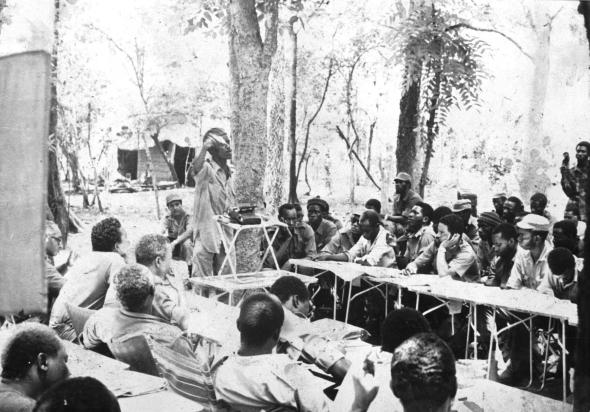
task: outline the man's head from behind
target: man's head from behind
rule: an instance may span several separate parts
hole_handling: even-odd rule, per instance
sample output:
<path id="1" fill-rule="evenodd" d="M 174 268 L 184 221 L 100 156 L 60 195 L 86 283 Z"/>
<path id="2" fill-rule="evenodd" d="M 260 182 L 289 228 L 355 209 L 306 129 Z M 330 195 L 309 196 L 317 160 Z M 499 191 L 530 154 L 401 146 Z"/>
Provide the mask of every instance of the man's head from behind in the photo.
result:
<path id="1" fill-rule="evenodd" d="M 262 354 L 269 354 L 277 344 L 284 319 L 284 315 L 283 308 L 280 301 L 272 295 L 264 293 L 257 293 L 247 297 L 242 303 L 239 316 L 237 322 L 237 327 L 240 332 L 241 340 L 241 354 L 249 354 L 253 353 Z"/>
<path id="2" fill-rule="evenodd" d="M 388 352 L 393 353 L 398 346 L 407 339 L 417 334 L 431 331 L 430 325 L 424 316 L 416 310 L 409 308 L 400 308 L 389 313 L 383 322 L 381 328 L 382 350 Z"/>
<path id="3" fill-rule="evenodd" d="M 578 245 L 577 226 L 572 220 L 562 220 L 554 224 L 552 230 L 553 237 L 554 247 L 563 247 L 569 249 L 573 253 L 577 253 L 578 249 Z"/>
<path id="4" fill-rule="evenodd" d="M 38 401 L 33 412 L 120 412 L 120 407 L 116 397 L 105 385 L 96 379 L 91 377 L 76 377 L 64 381 L 50 388 Z"/>
<path id="5" fill-rule="evenodd" d="M 391 370 L 391 387 L 395 396 L 399 398 L 406 412 L 422 411 L 437 412 L 449 411 L 457 390 L 457 385 L 455 361 L 452 351 L 445 342 L 435 335 L 430 333 L 424 333 L 413 336 L 401 344 L 395 351 L 392 359 Z"/>
<path id="6" fill-rule="evenodd" d="M 117 297 L 123 308 L 131 312 L 140 313 L 150 313 L 151 307 L 155 291 L 154 285 L 152 281 L 152 275 L 148 268 L 139 264 L 131 264 L 123 267 L 118 273 L 115 279 L 115 286 Z"/>
<path id="7" fill-rule="evenodd" d="M 561 247 L 557 247 L 550 252 L 547 259 L 548 266 L 554 275 L 562 277 L 565 283 L 569 283 L 572 282 L 575 276 L 576 266 L 576 261 L 574 255 L 568 249 Z"/>
<path id="8" fill-rule="evenodd" d="M 290 227 L 294 227 L 298 223 L 297 212 L 296 207 L 292 204 L 287 203 L 280 206 L 278 210 L 278 217 L 280 221 L 286 224 Z"/>
<path id="9" fill-rule="evenodd" d="M 375 199 L 370 199 L 368 200 L 367 200 L 364 207 L 367 209 L 370 209 L 376 211 L 377 213 L 381 213 L 381 203 L 379 200 Z"/>
<path id="10" fill-rule="evenodd" d="M 137 244 L 135 250 L 136 262 L 149 268 L 156 276 L 163 277 L 170 272 L 171 268 L 172 251 L 168 240 L 165 236 L 156 234 L 151 234 L 149 235 L 144 235 Z"/>
<path id="11" fill-rule="evenodd" d="M 52 385 L 68 377 L 69 373 L 67 365 L 67 354 L 60 340 L 52 329 L 44 325 L 33 323 L 27 323 L 18 326 L 4 348 L 1 359 L 2 371 L 1 376 L 3 380 L 26 382 L 30 392 L 25 394 L 33 399 L 37 397 Z"/>
<path id="12" fill-rule="evenodd" d="M 282 304 L 286 308 L 291 312 L 300 317 L 307 318 L 311 317 L 313 313 L 313 306 L 309 292 L 304 283 L 298 278 L 294 276 L 283 276 L 275 281 L 270 290 L 271 293 L 278 297 Z"/>
<path id="13" fill-rule="evenodd" d="M 91 241 L 93 251 L 100 252 L 116 252 L 122 256 L 126 255 L 129 246 L 126 232 L 122 227 L 118 219 L 111 217 L 102 220 L 93 226 L 91 233 Z"/>

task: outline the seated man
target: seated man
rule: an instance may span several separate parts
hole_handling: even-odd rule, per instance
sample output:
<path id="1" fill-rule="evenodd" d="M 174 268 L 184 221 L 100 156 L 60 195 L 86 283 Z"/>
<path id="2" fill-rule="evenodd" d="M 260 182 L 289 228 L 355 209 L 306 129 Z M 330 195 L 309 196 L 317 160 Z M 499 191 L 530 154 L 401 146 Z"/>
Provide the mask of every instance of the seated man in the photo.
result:
<path id="1" fill-rule="evenodd" d="M 314 307 L 308 289 L 300 279 L 294 276 L 283 276 L 275 281 L 270 290 L 282 303 L 284 312 L 284 320 L 281 332 L 281 339 L 285 344 L 280 346 L 278 351 L 284 353 L 297 353 L 293 355 L 298 359 L 301 352 L 303 359 L 315 364 L 338 379 L 342 379 L 345 375 L 350 364 L 345 358 L 341 351 L 331 347 L 328 341 L 317 336 L 306 332 L 306 328 L 302 327 L 302 323 L 309 323 L 309 319 L 313 316 Z M 307 353 L 310 349 L 314 353 Z"/>
<path id="2" fill-rule="evenodd" d="M 346 252 L 352 248 L 360 238 L 362 234 L 360 227 L 359 221 L 361 213 L 353 213 L 350 218 L 350 226 L 339 231 L 321 251 L 321 253 L 333 254 L 337 254 Z"/>
<path id="3" fill-rule="evenodd" d="M 328 244 L 333 237 L 337 233 L 337 229 L 334 223 L 322 217 L 326 212 L 326 207 L 327 203 L 321 199 L 317 198 L 313 198 L 308 201 L 307 207 L 308 215 L 308 223 L 314 231 L 316 247 L 318 252 L 322 250 L 324 246 Z"/>
<path id="4" fill-rule="evenodd" d="M 452 210 L 454 213 L 462 219 L 464 226 L 464 232 L 469 238 L 474 248 L 476 248 L 480 240 L 478 232 L 477 220 L 472 214 L 472 207 L 470 199 L 461 199 L 454 203 Z"/>
<path id="5" fill-rule="evenodd" d="M 403 406 L 404 412 L 422 411 L 441 412 L 446 412 L 450 411 L 457 389 L 455 359 L 451 350 L 447 344 L 434 334 L 422 333 L 409 338 L 395 350 L 391 365 L 391 388 L 396 397 L 400 399 Z"/>
<path id="6" fill-rule="evenodd" d="M 386 215 L 384 220 L 389 220 L 395 223 L 405 224 L 408 215 L 414 205 L 423 200 L 416 192 L 411 189 L 412 183 L 411 176 L 407 173 L 401 172 L 397 174 L 394 180 L 395 184 L 395 190 L 396 194 L 394 198 L 393 209 L 393 216 Z"/>
<path id="7" fill-rule="evenodd" d="M 564 213 L 564 220 L 571 220 L 576 224 L 578 237 L 583 241 L 585 233 L 586 227 L 586 223 L 580 219 L 579 206 L 577 202 L 572 200 L 568 200 Z M 582 246 L 579 250 L 583 250 Z"/>
<path id="8" fill-rule="evenodd" d="M 403 257 L 403 268 L 407 263 L 412 262 L 430 246 L 435 241 L 435 234 L 431 224 L 433 211 L 432 207 L 428 204 L 423 202 L 418 202 L 409 213 L 406 233 L 407 237 L 407 241 L 405 253 Z"/>
<path id="9" fill-rule="evenodd" d="M 297 223 L 303 223 L 304 215 L 303 209 L 299 203 L 296 203 L 292 205 L 295 207 L 297 215 Z"/>
<path id="10" fill-rule="evenodd" d="M 333 223 L 336 227 L 337 230 L 341 230 L 343 227 L 343 225 L 341 221 L 333 216 L 330 212 L 330 210 L 328 202 L 316 196 L 315 200 L 316 199 L 323 204 L 322 213 L 322 218 Z"/>
<path id="11" fill-rule="evenodd" d="M 314 233 L 312 228 L 304 222 L 298 222 L 296 209 L 293 204 L 284 204 L 279 207 L 278 213 L 278 217 L 280 221 L 288 225 L 287 229 L 279 226 L 277 235 L 272 246 L 278 263 L 279 267 L 287 269 L 289 259 L 295 258 L 300 259 L 304 258 L 311 259 L 316 253 L 316 246 Z M 269 252 L 263 267 L 275 269 L 275 264 Z M 263 242 L 263 248 L 267 243 Z"/>
<path id="12" fill-rule="evenodd" d="M 551 215 L 546 209 L 548 201 L 547 197 L 543 194 L 538 192 L 532 195 L 530 199 L 530 209 L 532 214 L 536 214 L 547 218 L 550 222 L 554 221 Z"/>
<path id="13" fill-rule="evenodd" d="M 52 387 L 39 398 L 34 412 L 120 412 L 121 410 L 117 399 L 113 393 L 102 383 L 97 379 L 90 377 L 74 377 L 66 380 Z"/>
<path id="14" fill-rule="evenodd" d="M 493 286 L 505 288 L 514 264 L 514 259 L 517 252 L 518 238 L 518 234 L 514 226 L 507 223 L 501 223 L 494 228 L 492 232 L 492 240 L 495 257 L 490 266 L 490 274 L 485 282 L 485 286 Z"/>
<path id="15" fill-rule="evenodd" d="M 166 197 L 166 202 L 169 212 L 164 218 L 162 224 L 162 234 L 166 236 L 171 243 L 175 241 L 184 233 L 190 229 L 191 216 L 183 209 L 182 202 L 182 198 L 177 194 L 171 194 Z M 191 272 L 193 249 L 193 243 L 191 238 L 189 238 L 177 243 L 174 243 L 172 257 L 186 262 L 189 267 L 189 274 Z"/>
<path id="16" fill-rule="evenodd" d="M 272 353 L 277 344 L 284 318 L 284 311 L 278 299 L 265 293 L 259 293 L 248 296 L 241 305 L 237 325 L 242 343 L 238 352 L 215 363 L 214 387 L 217 399 L 228 403 L 232 408 L 242 411 L 257 411 L 261 409 L 272 409 L 279 406 L 289 407 L 298 410 L 320 411 L 327 409 L 326 398 L 318 387 L 312 374 L 290 359 L 288 355 Z"/>
<path id="17" fill-rule="evenodd" d="M 492 200 L 494 208 L 495 213 L 502 218 L 503 218 L 503 205 L 507 198 L 506 193 L 502 192 L 493 195 Z"/>
<path id="18" fill-rule="evenodd" d="M 117 219 L 111 217 L 101 221 L 94 226 L 91 233 L 92 252 L 82 256 L 76 261 L 65 276 L 66 282 L 62 288 L 53 306 L 49 322 L 49 326 L 55 330 L 62 339 L 73 341 L 77 337 L 71 322 L 66 307 L 66 302 L 71 305 L 94 310 L 100 309 L 104 303 L 106 294 L 113 277 L 125 263 L 125 258 L 129 244 L 126 233 Z"/>
<path id="19" fill-rule="evenodd" d="M 385 215 L 381 214 L 381 202 L 376 199 L 370 199 L 366 201 L 364 208 L 367 209 L 373 210 L 377 212 L 382 220 L 383 225 L 393 236 L 395 233 L 396 225 L 391 220 L 385 219 Z"/>
<path id="20" fill-rule="evenodd" d="M 45 325 L 34 323 L 27 323 L 18 325 L 4 346 L 1 359 L 0 412 L 31 412 L 35 405 L 35 401 L 44 392 L 53 385 L 69 376 L 69 371 L 67 365 L 68 356 L 62 343 L 53 331 Z"/>
<path id="21" fill-rule="evenodd" d="M 95 348 L 102 344 L 107 344 L 115 340 L 120 340 L 136 334 L 144 334 L 148 335 L 161 344 L 171 346 L 182 333 L 181 329 L 152 314 L 153 303 L 155 291 L 152 274 L 145 266 L 138 264 L 131 264 L 123 267 L 117 275 L 115 285 L 116 295 L 121 307 L 115 308 L 110 307 L 101 309 L 91 316 L 86 323 L 83 332 L 83 343 L 85 347 L 90 349 Z M 187 344 L 188 353 L 192 352 Z"/>
<path id="22" fill-rule="evenodd" d="M 555 248 L 559 247 L 563 247 L 569 250 L 575 255 L 579 255 L 579 238 L 578 238 L 576 225 L 573 221 L 569 220 L 564 220 L 554 223 L 552 228 L 553 244 Z"/>
<path id="23" fill-rule="evenodd" d="M 454 279 L 473 282 L 479 280 L 480 275 L 476 256 L 472 246 L 463 238 L 464 232 L 464 221 L 455 214 L 444 216 L 439 223 L 439 232 L 441 244 L 437 251 L 435 269 L 440 277 L 449 276 Z"/>
<path id="24" fill-rule="evenodd" d="M 53 259 L 58 253 L 61 247 L 62 235 L 58 226 L 53 221 L 46 221 L 45 242 L 45 251 L 46 255 L 45 262 L 45 275 L 47 280 L 48 290 L 48 297 L 51 302 L 58 296 L 59 292 L 64 284 L 65 280 L 62 275 L 55 266 Z"/>
<path id="25" fill-rule="evenodd" d="M 566 299 L 577 304 L 578 287 L 577 282 L 578 275 L 576 267 L 576 259 L 569 249 L 561 247 L 557 247 L 549 253 L 547 259 L 548 265 L 551 271 L 541 282 L 538 289 L 540 292 L 554 296 L 560 299 Z"/>
<path id="26" fill-rule="evenodd" d="M 503 211 L 502 218 L 504 222 L 509 223 L 514 225 L 524 217 L 528 213 L 524 211 L 524 206 L 521 200 L 518 197 L 512 196 L 507 198 L 503 205 Z"/>
<path id="27" fill-rule="evenodd" d="M 394 250 L 390 243 L 392 241 L 391 236 L 381 224 L 379 216 L 374 210 L 367 210 L 360 216 L 360 224 L 363 235 L 353 247 L 348 252 L 332 255 L 320 255 L 316 257 L 317 260 L 326 261 L 337 261 L 358 263 L 365 266 L 394 267 L 396 263 Z"/>
<path id="28" fill-rule="evenodd" d="M 478 219 L 478 229 L 480 241 L 476 248 L 478 261 L 480 268 L 484 273 L 489 271 L 491 264 L 495 257 L 493 247 L 492 230 L 502 222 L 500 218 L 495 212 L 483 212 Z"/>
<path id="29" fill-rule="evenodd" d="M 167 238 L 161 235 L 145 235 L 140 239 L 135 248 L 135 255 L 137 263 L 148 268 L 152 275 L 152 282 L 155 287 L 155 295 L 153 301 L 151 314 L 158 317 L 167 322 L 171 322 L 179 326 L 183 329 L 186 329 L 186 322 L 189 311 L 182 304 L 181 299 L 182 293 L 179 286 L 175 286 L 175 281 L 171 276 L 171 264 L 172 250 Z M 112 284 L 109 288 L 105 302 L 105 307 L 115 307 L 119 306 L 119 302 L 116 298 L 116 284 Z"/>

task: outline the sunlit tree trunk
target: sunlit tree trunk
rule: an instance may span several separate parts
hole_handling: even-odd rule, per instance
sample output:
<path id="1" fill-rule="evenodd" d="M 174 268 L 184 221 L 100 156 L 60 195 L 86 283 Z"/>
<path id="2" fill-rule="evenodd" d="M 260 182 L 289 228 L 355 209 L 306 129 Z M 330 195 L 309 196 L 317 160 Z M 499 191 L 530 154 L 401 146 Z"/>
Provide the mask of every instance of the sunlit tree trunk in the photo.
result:
<path id="1" fill-rule="evenodd" d="M 285 134 L 288 138 L 290 159 L 289 164 L 289 188 L 288 199 L 290 203 L 298 203 L 297 188 L 298 183 L 297 168 L 297 151 L 296 128 L 297 84 L 297 35 L 294 30 L 294 24 L 297 19 L 293 17 L 285 26 L 284 34 L 286 67 L 285 74 Z"/>
<path id="2" fill-rule="evenodd" d="M 237 202 L 258 205 L 263 206 L 263 188 L 267 154 L 266 141 L 266 124 L 268 84 L 271 62 L 277 46 L 278 1 L 274 0 L 266 3 L 266 22 L 265 39 L 263 43 L 254 0 L 228 0 L 227 5 L 229 24 L 230 108 L 230 121 L 236 171 L 235 176 L 235 187 Z M 260 236 L 256 233 L 245 233 L 237 242 L 237 265 L 240 272 L 251 271 L 257 267 L 260 259 L 259 254 Z"/>

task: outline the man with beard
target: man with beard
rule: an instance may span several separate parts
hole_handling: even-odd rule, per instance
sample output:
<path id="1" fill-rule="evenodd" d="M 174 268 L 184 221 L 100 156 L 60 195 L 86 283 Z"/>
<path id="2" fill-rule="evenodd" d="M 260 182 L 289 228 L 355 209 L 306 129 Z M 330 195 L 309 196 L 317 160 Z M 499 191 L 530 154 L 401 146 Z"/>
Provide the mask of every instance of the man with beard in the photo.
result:
<path id="1" fill-rule="evenodd" d="M 283 227 L 279 227 L 279 232 L 273 243 L 273 248 L 279 267 L 286 267 L 290 258 L 312 258 L 316 253 L 316 246 L 314 233 L 312 228 L 304 222 L 298 222 L 296 207 L 292 204 L 284 204 L 279 207 L 278 214 L 279 220 L 288 225 L 288 228 Z M 264 266 L 267 268 L 275 268 L 272 256 L 266 258 Z"/>
<path id="2" fill-rule="evenodd" d="M 514 258 L 517 252 L 518 238 L 518 234 L 514 226 L 507 223 L 501 223 L 493 228 L 491 237 L 493 246 L 494 258 L 490 266 L 490 274 L 485 283 L 486 286 L 498 286 L 504 288 L 510 275 L 514 262 Z"/>
<path id="3" fill-rule="evenodd" d="M 337 232 L 337 228 L 334 223 L 322 217 L 328 212 L 326 207 L 327 203 L 323 200 L 318 198 L 312 198 L 307 202 L 308 224 L 313 229 L 315 236 L 315 242 L 317 251 L 321 251 L 323 247 L 327 245 Z"/>
<path id="4" fill-rule="evenodd" d="M 588 157 L 590 153 L 590 143 L 582 140 L 576 147 L 576 153 L 577 165 L 569 169 L 569 154 L 564 152 L 564 158 L 560 169 L 562 177 L 561 181 L 561 185 L 564 192 L 570 199 L 578 203 L 581 220 L 586 221 L 586 203 L 585 199 L 586 191 L 586 182 L 588 178 L 588 168 L 589 166 Z"/>
<path id="5" fill-rule="evenodd" d="M 342 253 L 346 252 L 352 248 L 360 238 L 362 234 L 360 227 L 359 220 L 361 213 L 352 213 L 350 220 L 350 227 L 340 230 L 321 251 L 321 253 L 334 254 Z"/>
<path id="6" fill-rule="evenodd" d="M 398 266 L 403 269 L 408 263 L 413 261 L 429 247 L 435 241 L 435 235 L 431 223 L 433 211 L 432 207 L 428 204 L 423 202 L 418 202 L 411 210 L 409 214 L 406 233 L 407 237 L 407 243 L 405 253 L 403 258 L 398 259 Z"/>
<path id="7" fill-rule="evenodd" d="M 332 255 L 319 255 L 316 259 L 322 261 L 331 261 L 354 262 L 366 266 L 395 267 L 396 262 L 395 257 L 395 253 L 392 246 L 390 246 L 391 236 L 381 224 L 379 215 L 374 210 L 367 210 L 360 216 L 360 224 L 362 236 L 354 246 L 348 252 Z"/>
<path id="8" fill-rule="evenodd" d="M 181 260 L 186 261 L 190 269 L 192 265 L 193 245 L 192 239 L 187 239 L 178 244 L 176 240 L 189 229 L 189 225 L 192 217 L 183 209 L 182 202 L 182 198 L 177 194 L 171 194 L 166 197 L 166 203 L 170 213 L 163 218 L 163 227 L 162 234 L 166 236 L 170 242 L 173 250 L 172 257 Z"/>
<path id="9" fill-rule="evenodd" d="M 502 218 L 504 222 L 511 224 L 516 224 L 516 222 L 520 221 L 524 215 L 526 215 L 522 201 L 517 197 L 511 196 L 504 202 L 503 207 L 503 211 Z"/>
<path id="10" fill-rule="evenodd" d="M 477 256 L 481 271 L 487 272 L 494 258 L 494 251 L 492 245 L 492 232 L 494 228 L 502 222 L 499 216 L 493 212 L 483 212 L 478 219 L 478 230 L 480 241 L 477 247 Z"/>

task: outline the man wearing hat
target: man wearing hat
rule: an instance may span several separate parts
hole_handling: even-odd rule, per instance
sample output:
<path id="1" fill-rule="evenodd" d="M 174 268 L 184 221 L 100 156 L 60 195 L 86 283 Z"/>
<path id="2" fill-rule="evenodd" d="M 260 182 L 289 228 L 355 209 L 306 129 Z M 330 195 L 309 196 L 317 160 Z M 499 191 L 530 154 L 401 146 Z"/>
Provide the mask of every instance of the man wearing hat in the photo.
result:
<path id="1" fill-rule="evenodd" d="M 314 231 L 317 251 L 321 251 L 331 240 L 337 233 L 337 229 L 335 224 L 326 219 L 323 218 L 323 214 L 327 212 L 326 208 L 327 204 L 323 199 L 317 198 L 312 198 L 307 202 L 308 219 L 308 223 Z"/>
<path id="2" fill-rule="evenodd" d="M 178 238 L 190 228 L 191 216 L 183 209 L 181 196 L 175 192 L 166 196 L 166 202 L 169 212 L 164 218 L 162 224 L 162 233 L 167 236 L 173 248 L 173 257 L 184 261 L 191 267 L 193 251 L 193 243 L 191 239 L 184 237 L 180 239 Z"/>
<path id="3" fill-rule="evenodd" d="M 477 220 L 472 214 L 472 205 L 470 199 L 460 199 L 454 203 L 452 208 L 452 212 L 457 215 L 461 218 L 464 224 L 465 228 L 464 232 L 468 237 L 475 250 L 480 240 L 478 232 Z"/>
<path id="4" fill-rule="evenodd" d="M 525 288 L 537 290 L 546 277 L 552 275 L 548 263 L 548 256 L 552 249 L 551 244 L 546 241 L 550 227 L 550 222 L 544 217 L 534 214 L 527 214 L 516 224 L 518 233 L 518 241 L 520 248 L 514 258 L 514 264 L 507 282 L 506 287 L 512 289 L 518 289 Z M 498 381 L 509 385 L 518 386 L 526 382 L 529 374 L 529 358 L 530 344 L 529 333 L 524 326 L 516 326 L 509 331 L 509 342 L 510 364 L 503 373 L 499 376 Z M 504 327 L 505 320 L 501 316 L 497 318 L 498 328 Z"/>
<path id="5" fill-rule="evenodd" d="M 399 223 L 405 223 L 411 210 L 417 203 L 422 201 L 422 199 L 416 192 L 411 189 L 412 182 L 411 177 L 407 172 L 399 172 L 394 180 L 395 184 L 395 189 L 396 195 L 394 196 L 393 209 L 393 216 L 386 215 L 384 219 Z"/>
<path id="6" fill-rule="evenodd" d="M 360 210 L 350 215 L 350 223 L 348 227 L 341 229 L 321 251 L 321 253 L 334 254 L 344 253 L 351 249 L 355 245 L 362 235 L 359 220 L 362 213 Z"/>
<path id="7" fill-rule="evenodd" d="M 492 241 L 492 233 L 494 228 L 502 222 L 499 216 L 493 212 L 483 212 L 478 218 L 478 232 L 480 239 L 480 241 L 477 247 L 477 256 L 480 267 L 481 270 L 487 272 L 495 256 Z"/>

